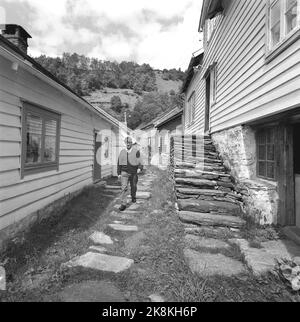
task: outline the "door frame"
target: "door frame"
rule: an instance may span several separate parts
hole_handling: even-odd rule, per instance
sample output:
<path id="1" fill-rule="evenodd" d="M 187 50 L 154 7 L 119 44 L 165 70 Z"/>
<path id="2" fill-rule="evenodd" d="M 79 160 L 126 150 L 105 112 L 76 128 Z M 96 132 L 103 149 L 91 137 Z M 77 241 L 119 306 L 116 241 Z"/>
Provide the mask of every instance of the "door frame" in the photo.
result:
<path id="1" fill-rule="evenodd" d="M 276 169 L 277 174 L 278 190 L 279 197 L 278 210 L 278 224 L 282 226 L 295 226 L 296 222 L 295 201 L 295 187 L 294 164 L 294 143 L 293 136 L 294 132 L 292 124 L 285 122 L 280 122 L 277 128 L 277 143 L 275 147 L 277 156 Z"/>
<path id="2" fill-rule="evenodd" d="M 211 96 L 211 78 L 210 69 L 209 71 L 205 77 L 205 119 L 204 130 L 205 134 L 209 133 L 210 131 L 210 114 Z"/>
<path id="3" fill-rule="evenodd" d="M 96 150 L 96 143 L 97 137 L 99 130 L 94 129 L 93 133 L 94 137 L 94 146 L 93 153 L 94 157 L 93 168 L 93 182 L 96 183 L 100 181 L 101 181 L 101 172 L 100 173 L 100 178 L 95 178 L 96 173 L 95 168 L 97 162 L 96 155 L 97 151 Z M 101 171 L 103 169 L 99 170 Z M 101 144 L 102 146 L 102 141 Z M 101 168 L 101 166 L 99 167 Z"/>

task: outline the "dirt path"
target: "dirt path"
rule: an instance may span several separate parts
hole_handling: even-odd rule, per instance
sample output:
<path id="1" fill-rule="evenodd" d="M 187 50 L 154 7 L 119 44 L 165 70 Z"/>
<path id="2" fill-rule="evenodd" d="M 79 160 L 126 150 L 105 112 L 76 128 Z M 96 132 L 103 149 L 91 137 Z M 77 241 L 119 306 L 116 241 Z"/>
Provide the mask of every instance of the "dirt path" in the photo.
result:
<path id="1" fill-rule="evenodd" d="M 256 279 L 243 267 L 243 259 L 236 248 L 226 246 L 226 240 L 233 236 L 227 231 L 195 231 L 193 227 L 181 223 L 176 212 L 173 188 L 167 173 L 154 169 L 149 169 L 146 174 L 140 177 L 138 203 L 129 207 L 125 212 L 121 213 L 117 210 L 120 203 L 115 181 L 109 183 L 113 185 L 107 188 L 99 187 L 87 190 L 66 206 L 64 211 L 57 216 L 36 225 L 26 236 L 22 236 L 12 242 L 7 252 L 1 256 L 0 262 L 4 262 L 8 277 L 8 292 L 0 294 L 0 300 L 5 301 L 110 301 L 114 302 L 159 301 L 184 301 L 188 302 L 215 301 L 292 301 L 299 300 L 299 296 L 289 292 L 285 285 L 271 275 Z M 193 251 L 201 255 L 201 259 L 215 255 L 228 258 L 234 263 L 239 262 L 241 271 L 223 277 L 217 273 L 209 274 L 199 274 L 189 259 L 195 257 Z M 212 248 L 208 244 L 198 244 L 194 238 L 220 242 Z M 216 263 L 215 267 L 225 267 Z"/>

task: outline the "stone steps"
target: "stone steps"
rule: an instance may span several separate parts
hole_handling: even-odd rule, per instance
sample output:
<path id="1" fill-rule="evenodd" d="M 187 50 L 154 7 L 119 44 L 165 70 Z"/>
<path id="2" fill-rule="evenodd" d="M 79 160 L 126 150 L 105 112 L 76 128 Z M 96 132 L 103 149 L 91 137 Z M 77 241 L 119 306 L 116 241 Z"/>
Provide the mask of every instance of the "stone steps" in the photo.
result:
<path id="1" fill-rule="evenodd" d="M 240 205 L 236 204 L 226 201 L 217 201 L 193 199 L 182 199 L 178 200 L 178 207 L 180 211 L 186 211 L 204 213 L 210 213 L 226 215 L 237 216 L 241 215 L 241 209 Z"/>
<path id="2" fill-rule="evenodd" d="M 177 185 L 182 186 L 191 186 L 198 187 L 204 189 L 211 189 L 220 190 L 218 189 L 224 190 L 223 188 L 234 190 L 234 186 L 231 182 L 227 182 L 219 180 L 200 179 L 198 178 L 175 177 L 175 181 Z"/>
<path id="3" fill-rule="evenodd" d="M 175 162 L 175 168 L 178 169 L 197 169 L 197 168 L 205 171 L 216 172 L 221 172 L 225 173 L 226 171 L 225 167 L 221 165 L 207 164 L 197 164 L 197 162 L 196 161 L 192 162 L 191 161 L 189 162 Z"/>
<path id="4" fill-rule="evenodd" d="M 242 218 L 234 216 L 228 216 L 205 213 L 194 212 L 180 211 L 179 212 L 179 217 L 181 221 L 185 223 L 194 224 L 202 226 L 212 226 L 236 228 L 241 229 L 246 223 Z"/>
<path id="5" fill-rule="evenodd" d="M 194 163 L 196 162 L 197 163 L 211 164 L 218 165 L 223 165 L 223 163 L 222 161 L 215 158 L 205 157 L 199 157 L 185 156 L 183 160 L 184 161 L 182 161 L 182 157 L 175 157 L 174 159 L 176 163 L 179 162 L 186 162 L 189 163 L 189 162 Z"/>
<path id="6" fill-rule="evenodd" d="M 232 178 L 231 175 L 224 172 L 220 172 L 208 171 L 200 170 L 194 169 L 196 170 L 182 169 L 175 169 L 174 174 L 175 172 L 175 177 L 188 178 L 196 178 L 203 179 L 216 180 L 220 179 L 222 182 L 222 180 L 226 182 L 231 182 Z"/>
<path id="7" fill-rule="evenodd" d="M 233 203 L 238 204 L 242 201 L 241 195 L 224 191 L 218 190 L 202 189 L 192 188 L 188 187 L 188 188 L 177 187 L 176 190 L 178 200 L 179 199 L 196 199 L 205 200 L 220 201 L 224 201 Z"/>
<path id="8" fill-rule="evenodd" d="M 182 140 L 179 139 L 175 144 L 175 155 L 174 159 L 175 167 L 174 173 L 175 179 L 175 188 L 180 219 L 184 222 L 198 225 L 227 227 L 236 228 L 241 228 L 246 222 L 239 216 L 243 214 L 241 205 L 242 201 L 241 195 L 236 193 L 234 181 L 232 177 L 227 171 L 211 139 L 207 138 L 201 141 L 193 139 L 190 137 L 184 141 L 184 147 L 182 147 Z M 182 153 L 185 158 L 182 160 Z"/>

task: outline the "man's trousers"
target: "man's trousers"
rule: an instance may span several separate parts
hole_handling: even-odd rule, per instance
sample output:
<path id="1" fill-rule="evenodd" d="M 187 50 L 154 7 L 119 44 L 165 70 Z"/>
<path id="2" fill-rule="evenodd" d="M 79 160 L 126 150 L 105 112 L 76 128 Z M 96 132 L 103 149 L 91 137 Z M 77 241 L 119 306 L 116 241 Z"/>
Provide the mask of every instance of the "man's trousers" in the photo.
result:
<path id="1" fill-rule="evenodd" d="M 122 186 L 121 199 L 122 205 L 126 205 L 127 203 L 128 189 L 129 183 L 130 185 L 131 191 L 131 195 L 132 199 L 135 199 L 136 197 L 137 187 L 138 179 L 138 175 L 136 174 L 130 174 L 126 172 L 123 171 L 121 174 L 121 188 Z"/>

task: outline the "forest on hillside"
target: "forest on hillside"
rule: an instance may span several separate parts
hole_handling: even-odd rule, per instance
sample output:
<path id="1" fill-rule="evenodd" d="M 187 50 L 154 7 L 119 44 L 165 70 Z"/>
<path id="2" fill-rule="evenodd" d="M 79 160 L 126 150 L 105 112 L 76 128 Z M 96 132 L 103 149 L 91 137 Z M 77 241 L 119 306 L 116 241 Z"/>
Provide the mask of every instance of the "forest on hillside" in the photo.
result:
<path id="1" fill-rule="evenodd" d="M 39 63 L 57 77 L 59 80 L 67 85 L 80 96 L 88 95 L 92 92 L 107 87 L 111 88 L 132 89 L 136 93 L 140 95 L 144 92 L 148 92 L 157 91 L 155 70 L 150 65 L 146 64 L 139 65 L 138 63 L 124 61 L 120 63 L 108 61 L 104 61 L 93 58 L 89 58 L 83 55 L 65 53 L 60 57 L 50 57 L 43 55 L 34 59 Z M 183 80 L 186 74 L 180 70 L 173 69 L 169 70 L 165 69 L 161 71 L 163 80 Z"/>
<path id="2" fill-rule="evenodd" d="M 183 107 L 184 101 L 184 95 L 177 93 L 171 91 L 170 93 L 160 93 L 156 92 L 146 93 L 142 96 L 142 99 L 137 101 L 133 111 L 128 112 L 128 125 L 131 129 L 135 129 L 141 124 L 146 124 L 148 123 L 164 112 L 173 108 L 176 106 L 179 107 Z"/>

